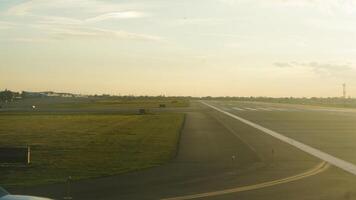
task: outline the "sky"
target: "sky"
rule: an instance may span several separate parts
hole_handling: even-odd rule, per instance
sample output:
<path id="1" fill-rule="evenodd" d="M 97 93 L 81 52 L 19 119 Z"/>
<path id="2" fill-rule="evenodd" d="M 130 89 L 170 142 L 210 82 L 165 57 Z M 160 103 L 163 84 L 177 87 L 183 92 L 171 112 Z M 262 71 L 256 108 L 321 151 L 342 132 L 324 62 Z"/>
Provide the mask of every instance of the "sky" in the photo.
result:
<path id="1" fill-rule="evenodd" d="M 348 96 L 356 97 L 356 0 L 166 0 L 0 0 L 0 91 L 5 88 L 17 91 L 53 91 L 86 94 L 145 95 L 223 96 L 324 97 L 342 96 L 342 84 L 346 83 Z"/>

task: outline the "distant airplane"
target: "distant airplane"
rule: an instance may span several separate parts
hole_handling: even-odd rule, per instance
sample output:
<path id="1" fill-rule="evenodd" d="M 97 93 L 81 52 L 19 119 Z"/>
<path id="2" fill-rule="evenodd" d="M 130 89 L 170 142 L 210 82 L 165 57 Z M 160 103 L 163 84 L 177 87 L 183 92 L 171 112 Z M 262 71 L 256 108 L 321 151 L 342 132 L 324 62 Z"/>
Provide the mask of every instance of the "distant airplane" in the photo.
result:
<path id="1" fill-rule="evenodd" d="M 52 200 L 52 199 L 40 197 L 31 196 L 17 195 L 12 195 L 7 192 L 7 191 L 0 187 L 0 200 Z"/>

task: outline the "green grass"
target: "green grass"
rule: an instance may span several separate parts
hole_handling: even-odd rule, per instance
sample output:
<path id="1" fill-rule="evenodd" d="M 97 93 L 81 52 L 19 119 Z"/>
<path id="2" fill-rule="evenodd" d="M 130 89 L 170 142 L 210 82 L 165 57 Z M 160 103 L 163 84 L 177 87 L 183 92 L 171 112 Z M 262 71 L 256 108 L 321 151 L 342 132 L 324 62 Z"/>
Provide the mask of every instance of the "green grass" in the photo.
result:
<path id="1" fill-rule="evenodd" d="M 174 113 L 165 113 L 163 114 L 137 115 L 86 115 L 82 114 L 72 115 L 52 115 L 48 114 L 40 115 L 20 114 L 0 115 L 0 146 L 21 146 L 30 145 L 32 150 L 32 163 L 30 167 L 24 168 L 0 168 L 0 185 L 5 186 L 34 185 L 65 181 L 69 175 L 76 179 L 105 176 L 159 165 L 171 159 L 175 153 L 180 130 L 184 119 L 184 114 Z"/>
<path id="2" fill-rule="evenodd" d="M 53 109 L 65 111 L 87 111 L 91 110 L 102 111 L 106 111 L 111 109 L 117 112 L 120 110 L 123 112 L 130 110 L 144 108 L 144 109 L 159 108 L 162 103 L 168 108 L 175 108 L 188 107 L 190 103 L 189 99 L 185 98 L 144 98 L 134 97 L 130 98 L 110 97 L 105 97 L 73 98 L 69 98 L 50 97 L 46 98 L 29 98 L 6 103 L 0 101 L 0 105 L 5 109 L 9 108 L 14 109 L 30 109 L 34 104 L 37 109 Z"/>
<path id="3" fill-rule="evenodd" d="M 130 100 L 122 99 L 94 99 L 87 102 L 75 102 L 61 103 L 53 105 L 51 106 L 58 108 L 157 108 L 161 105 L 159 104 L 163 104 L 167 107 L 185 107 L 189 106 L 189 101 L 187 100 L 169 100 L 161 99 L 163 100 L 137 99 Z"/>

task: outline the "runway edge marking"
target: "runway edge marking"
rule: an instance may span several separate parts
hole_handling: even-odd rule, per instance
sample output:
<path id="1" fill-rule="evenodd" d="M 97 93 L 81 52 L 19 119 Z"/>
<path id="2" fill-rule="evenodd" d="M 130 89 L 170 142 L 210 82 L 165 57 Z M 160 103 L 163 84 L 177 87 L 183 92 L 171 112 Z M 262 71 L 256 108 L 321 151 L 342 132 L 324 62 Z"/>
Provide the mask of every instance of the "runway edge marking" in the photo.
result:
<path id="1" fill-rule="evenodd" d="M 216 107 L 205 102 L 200 102 L 207 106 L 216 110 L 224 114 L 240 121 L 267 134 L 276 138 L 297 148 L 318 158 L 329 163 L 354 175 L 356 175 L 356 167 L 355 165 L 351 163 L 331 155 L 321 151 L 315 148 L 288 137 L 269 129 L 257 124 L 238 116 L 220 109 L 220 108 Z"/>

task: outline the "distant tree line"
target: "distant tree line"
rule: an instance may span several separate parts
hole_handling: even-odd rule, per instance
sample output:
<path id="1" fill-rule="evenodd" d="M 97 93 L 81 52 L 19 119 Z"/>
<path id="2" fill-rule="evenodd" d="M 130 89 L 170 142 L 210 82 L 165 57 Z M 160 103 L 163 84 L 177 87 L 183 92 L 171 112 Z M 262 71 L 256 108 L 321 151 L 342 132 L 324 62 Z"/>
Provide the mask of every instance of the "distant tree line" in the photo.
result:
<path id="1" fill-rule="evenodd" d="M 55 97 L 80 97 L 93 99 L 120 100 L 166 100 L 171 101 L 182 100 L 186 101 L 191 100 L 216 100 L 239 101 L 261 102 L 280 103 L 300 104 L 315 105 L 320 105 L 342 107 L 356 107 L 356 98 L 328 97 L 324 98 L 320 97 L 310 97 L 312 98 L 303 97 L 299 98 L 295 97 L 282 97 L 278 98 L 270 97 L 234 97 L 228 96 L 214 97 L 208 96 L 202 97 L 180 96 L 167 96 L 163 95 L 153 96 L 143 95 L 139 96 L 131 95 L 114 95 L 106 94 L 84 95 L 77 95 L 69 93 L 43 92 L 30 92 L 22 91 L 21 93 L 12 91 L 5 89 L 4 91 L 0 91 L 0 102 L 8 102 L 13 101 L 19 99 L 32 98 Z"/>
<path id="2" fill-rule="evenodd" d="M 131 95 L 116 95 L 104 94 L 84 95 L 80 95 L 68 93 L 61 93 L 48 91 L 44 92 L 30 92 L 28 91 L 16 92 L 5 89 L 4 91 L 0 91 L 0 100 L 1 102 L 12 101 L 21 99 L 36 98 L 44 98 L 63 97 L 84 98 L 96 99 L 117 100 L 169 100 L 186 99 L 184 100 L 192 99 L 192 97 L 188 96 L 166 96 L 162 95 L 154 96 L 143 95 L 139 96 Z"/>
<path id="3" fill-rule="evenodd" d="M 0 91 L 0 101 L 5 102 L 13 101 L 13 100 L 17 98 L 21 98 L 21 94 L 19 92 L 15 92 L 5 89 L 4 91 Z"/>
<path id="4" fill-rule="evenodd" d="M 192 97 L 188 96 L 166 96 L 162 95 L 154 96 L 142 95 L 138 96 L 132 95 L 114 95 L 104 94 L 100 95 L 97 94 L 88 96 L 90 98 L 106 99 L 117 100 L 167 100 L 186 99 L 192 99 Z"/>

